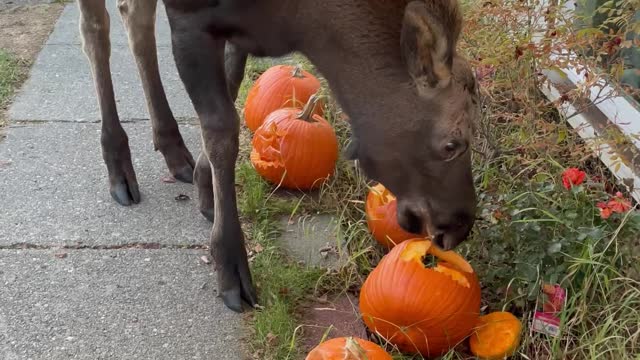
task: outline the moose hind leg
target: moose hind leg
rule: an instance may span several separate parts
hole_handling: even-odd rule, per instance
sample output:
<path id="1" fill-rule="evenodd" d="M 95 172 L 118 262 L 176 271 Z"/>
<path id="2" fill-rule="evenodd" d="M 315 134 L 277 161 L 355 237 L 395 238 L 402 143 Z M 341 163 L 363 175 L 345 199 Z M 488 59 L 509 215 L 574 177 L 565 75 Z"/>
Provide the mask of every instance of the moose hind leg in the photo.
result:
<path id="1" fill-rule="evenodd" d="M 132 164 L 127 135 L 120 123 L 117 111 L 109 63 L 110 53 L 110 41 L 109 37 L 110 21 L 104 0 L 78 0 L 80 11 L 80 28 L 83 50 L 90 63 L 101 115 L 101 140 L 102 154 L 108 171 L 109 185 L 111 195 L 119 204 L 127 206 L 140 201 L 140 195 L 135 173 Z"/>
<path id="2" fill-rule="evenodd" d="M 189 183 L 193 182 L 194 160 L 192 155 L 187 148 L 180 133 L 178 125 L 169 106 L 160 76 L 157 55 L 157 49 L 155 35 L 155 27 L 157 0 L 118 0 L 118 8 L 128 34 L 129 46 L 136 60 L 137 65 L 144 92 L 152 126 L 154 147 L 161 152 L 170 171 L 175 178 L 181 181 Z"/>
<path id="3" fill-rule="evenodd" d="M 213 197 L 215 217 L 211 235 L 211 249 L 217 270 L 219 293 L 227 307 L 240 313 L 243 309 L 242 299 L 252 306 L 256 305 L 256 297 L 247 258 L 244 237 L 238 217 L 235 186 L 235 164 L 237 159 L 239 143 L 239 119 L 226 84 L 224 57 L 225 41 L 207 32 L 205 23 L 200 26 L 192 17 L 198 15 L 173 12 L 168 8 L 169 19 L 171 24 L 173 52 L 179 74 L 182 80 L 200 119 L 204 152 L 211 165 L 214 196 Z"/>
<path id="4" fill-rule="evenodd" d="M 194 174 L 194 179 L 197 185 L 198 190 L 200 211 L 204 217 L 213 223 L 214 215 L 213 188 L 210 165 L 207 156 L 203 153 L 201 153 L 196 163 L 196 168 Z M 248 55 L 230 43 L 227 42 L 225 50 L 225 70 L 229 94 L 234 102 L 237 98 L 239 89 L 244 77 L 245 68 Z"/>

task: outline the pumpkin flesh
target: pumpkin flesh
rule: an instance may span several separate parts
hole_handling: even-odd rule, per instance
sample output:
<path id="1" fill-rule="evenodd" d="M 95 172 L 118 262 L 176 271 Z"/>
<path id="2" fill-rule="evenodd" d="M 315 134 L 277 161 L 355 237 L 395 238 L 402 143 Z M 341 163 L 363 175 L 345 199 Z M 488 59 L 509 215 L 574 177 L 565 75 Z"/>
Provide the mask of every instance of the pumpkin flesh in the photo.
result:
<path id="1" fill-rule="evenodd" d="M 398 224 L 397 217 L 397 200 L 393 194 L 381 184 L 377 184 L 371 188 L 367 196 L 365 207 L 366 219 L 369 230 L 376 241 L 389 250 L 399 243 L 405 240 L 419 237 L 427 234 L 413 234 L 406 231 Z"/>
<path id="2" fill-rule="evenodd" d="M 520 341 L 522 326 L 520 320 L 510 313 L 500 311 L 481 316 L 478 320 L 478 326 L 472 334 L 469 341 L 472 353 L 481 359 L 492 360 L 502 359 L 513 355 L 519 345 Z"/>
<path id="3" fill-rule="evenodd" d="M 411 353 L 420 353 L 424 356 L 429 357 L 441 355 L 456 345 L 470 334 L 477 322 L 480 308 L 480 289 L 478 280 L 470 265 L 459 255 L 454 252 L 437 249 L 430 241 L 419 239 L 410 239 L 394 247 L 368 276 L 360 292 L 360 309 L 363 319 L 369 330 L 380 335 L 404 352 Z M 424 267 L 423 259 L 427 254 L 445 260 L 438 263 L 439 270 Z"/>
<path id="4" fill-rule="evenodd" d="M 328 340 L 320 344 L 308 354 L 305 360 L 392 360 L 392 357 L 379 346 L 372 342 L 358 338 L 350 337 L 342 337 Z"/>

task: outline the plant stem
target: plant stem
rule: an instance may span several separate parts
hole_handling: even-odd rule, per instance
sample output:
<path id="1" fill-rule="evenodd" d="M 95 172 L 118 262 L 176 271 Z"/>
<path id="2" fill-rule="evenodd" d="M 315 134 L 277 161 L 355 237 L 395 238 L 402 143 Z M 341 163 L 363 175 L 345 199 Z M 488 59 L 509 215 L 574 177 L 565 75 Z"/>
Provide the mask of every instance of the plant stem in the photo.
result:
<path id="1" fill-rule="evenodd" d="M 303 71 L 302 67 L 300 65 L 296 65 L 293 70 L 291 74 L 292 77 L 299 78 L 303 78 L 305 77 L 302 71 Z"/>
<path id="2" fill-rule="evenodd" d="M 315 113 L 315 109 L 318 101 L 321 97 L 316 93 L 310 97 L 302 111 L 298 114 L 297 118 L 304 121 L 311 122 L 317 122 L 317 121 L 313 119 L 313 114 Z"/>

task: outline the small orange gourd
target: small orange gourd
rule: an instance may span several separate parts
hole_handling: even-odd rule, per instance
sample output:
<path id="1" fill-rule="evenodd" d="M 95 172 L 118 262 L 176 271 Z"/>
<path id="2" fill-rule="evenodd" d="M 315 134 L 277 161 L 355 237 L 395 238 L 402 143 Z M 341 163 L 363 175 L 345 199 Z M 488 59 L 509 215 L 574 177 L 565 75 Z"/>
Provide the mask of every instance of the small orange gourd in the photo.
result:
<path id="1" fill-rule="evenodd" d="M 428 240 L 420 239 L 409 239 L 395 246 L 368 276 L 363 285 L 360 293 L 359 306 L 365 323 L 371 332 L 379 334 L 402 351 L 409 353 L 420 353 L 427 358 L 441 355 L 470 335 L 477 322 L 480 309 L 480 287 L 477 277 L 470 264 L 455 252 L 440 250 Z M 435 267 L 426 267 L 423 261 L 428 254 L 440 260 Z"/>
<path id="2" fill-rule="evenodd" d="M 338 157 L 338 142 L 334 130 L 327 120 L 312 112 L 317 104 L 317 98 L 315 94 L 309 100 L 304 109 L 291 108 L 279 109 L 270 114 L 265 121 L 256 131 L 252 140 L 252 151 L 250 157 L 251 162 L 258 173 L 269 182 L 280 185 L 286 188 L 304 190 L 312 189 L 319 186 L 334 173 L 335 167 Z"/>
<path id="3" fill-rule="evenodd" d="M 260 75 L 249 90 L 245 103 L 244 116 L 247 127 L 253 132 L 261 125 L 269 114 L 278 109 L 283 108 L 302 108 L 309 98 L 320 89 L 321 85 L 318 79 L 310 73 L 298 66 L 282 65 L 278 65 L 270 68 Z M 322 103 L 319 103 L 314 110 L 315 114 L 323 116 Z"/>
<path id="4" fill-rule="evenodd" d="M 469 341 L 472 353 L 481 359 L 490 360 L 504 359 L 514 354 L 519 345 L 521 335 L 522 325 L 519 319 L 509 312 L 498 311 L 482 316 L 478 319 L 478 324 Z"/>
<path id="5" fill-rule="evenodd" d="M 397 217 L 397 200 L 393 194 L 381 184 L 377 184 L 371 188 L 367 196 L 365 204 L 365 210 L 367 223 L 369 230 L 376 241 L 385 247 L 390 249 L 399 243 L 405 240 L 419 237 L 428 234 L 413 234 L 406 231 L 398 224 Z"/>
<path id="6" fill-rule="evenodd" d="M 341 337 L 328 340 L 320 344 L 311 351 L 307 356 L 305 360 L 392 360 L 392 357 L 379 346 L 372 342 L 358 338 L 352 337 Z"/>

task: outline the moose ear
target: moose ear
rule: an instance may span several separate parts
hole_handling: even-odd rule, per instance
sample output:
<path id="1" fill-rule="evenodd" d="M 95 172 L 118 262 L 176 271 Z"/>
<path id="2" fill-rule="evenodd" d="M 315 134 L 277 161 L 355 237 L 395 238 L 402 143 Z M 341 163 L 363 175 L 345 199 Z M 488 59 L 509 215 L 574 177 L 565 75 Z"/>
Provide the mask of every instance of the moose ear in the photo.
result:
<path id="1" fill-rule="evenodd" d="M 452 67 L 456 44 L 458 39 L 462 24 L 462 20 L 457 0 L 418 0 L 410 2 L 406 7 L 403 20 L 401 36 L 401 44 L 402 54 L 409 73 L 420 89 L 446 87 L 449 83 L 452 76 Z"/>

